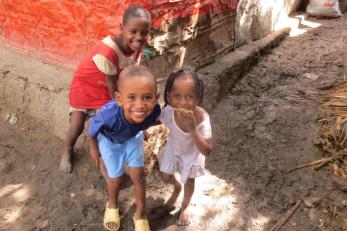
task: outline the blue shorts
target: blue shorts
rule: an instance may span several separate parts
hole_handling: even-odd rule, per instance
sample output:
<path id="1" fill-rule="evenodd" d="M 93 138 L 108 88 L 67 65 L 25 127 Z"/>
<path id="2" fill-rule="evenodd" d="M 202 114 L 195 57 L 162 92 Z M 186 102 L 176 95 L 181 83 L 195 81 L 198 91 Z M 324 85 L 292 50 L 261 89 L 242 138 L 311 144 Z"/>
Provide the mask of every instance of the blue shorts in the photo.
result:
<path id="1" fill-rule="evenodd" d="M 126 142 L 121 144 L 112 142 L 102 134 L 100 132 L 97 137 L 99 148 L 100 153 L 105 165 L 109 177 L 113 178 L 118 177 L 124 174 L 124 168 L 123 164 L 127 164 L 130 167 L 144 167 L 144 152 L 143 141 L 144 139 L 142 130 L 137 135 L 133 137 Z"/>

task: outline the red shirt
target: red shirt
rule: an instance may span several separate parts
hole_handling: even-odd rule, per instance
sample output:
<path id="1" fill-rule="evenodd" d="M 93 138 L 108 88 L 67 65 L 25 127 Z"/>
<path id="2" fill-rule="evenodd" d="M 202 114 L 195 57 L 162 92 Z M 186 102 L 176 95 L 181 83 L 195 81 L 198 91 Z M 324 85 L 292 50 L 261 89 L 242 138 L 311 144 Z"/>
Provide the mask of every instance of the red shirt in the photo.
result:
<path id="1" fill-rule="evenodd" d="M 115 76 L 115 80 L 116 82 L 120 73 L 125 67 L 134 64 L 138 64 L 140 60 L 140 51 L 129 56 L 124 55 L 116 43 L 108 36 L 96 44 L 94 48 L 88 56 L 83 59 L 74 73 L 70 87 L 69 98 L 70 106 L 75 108 L 84 109 L 99 109 L 111 99 L 106 79 L 106 75 Z"/>

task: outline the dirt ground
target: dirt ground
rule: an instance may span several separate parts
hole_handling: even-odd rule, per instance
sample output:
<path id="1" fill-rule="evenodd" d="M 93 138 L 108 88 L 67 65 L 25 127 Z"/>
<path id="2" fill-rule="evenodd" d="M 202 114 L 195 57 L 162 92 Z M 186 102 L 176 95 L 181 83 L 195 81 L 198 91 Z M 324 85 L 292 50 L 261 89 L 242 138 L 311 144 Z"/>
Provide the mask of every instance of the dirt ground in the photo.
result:
<path id="1" fill-rule="evenodd" d="M 191 225 L 185 228 L 176 226 L 177 212 L 168 217 L 153 219 L 149 216 L 152 230 L 207 230 L 258 231 L 269 230 L 299 199 L 305 199 L 281 230 L 291 231 L 326 230 L 332 231 L 347 230 L 347 194 L 335 187 L 337 179 L 333 174 L 330 165 L 318 171 L 306 167 L 283 175 L 284 171 L 323 157 L 323 153 L 312 142 L 318 135 L 320 117 L 318 109 L 321 96 L 325 92 L 321 88 L 334 80 L 343 79 L 343 56 L 347 51 L 347 15 L 337 19 L 307 19 L 322 25 L 313 29 L 303 26 L 308 31 L 298 36 L 286 38 L 283 43 L 268 55 L 262 58 L 219 104 L 211 114 L 215 145 L 213 153 L 207 160 L 207 174 L 197 180 L 195 193 L 192 202 L 193 220 Z M 103 230 L 102 219 L 107 196 L 103 178 L 90 163 L 88 155 L 83 149 L 78 151 L 73 174 L 59 173 L 58 168 L 63 142 L 54 137 L 37 122 L 20 114 L 18 122 L 13 125 L 9 123 L 6 116 L 11 112 L 5 105 L 1 105 L 0 116 L 0 230 Z M 170 189 L 163 185 L 156 170 L 148 178 L 147 203 L 148 214 L 154 208 L 162 204 L 169 196 Z M 127 178 L 120 196 L 120 209 L 122 217 L 121 230 L 133 230 L 132 217 L 134 212 L 133 189 Z"/>

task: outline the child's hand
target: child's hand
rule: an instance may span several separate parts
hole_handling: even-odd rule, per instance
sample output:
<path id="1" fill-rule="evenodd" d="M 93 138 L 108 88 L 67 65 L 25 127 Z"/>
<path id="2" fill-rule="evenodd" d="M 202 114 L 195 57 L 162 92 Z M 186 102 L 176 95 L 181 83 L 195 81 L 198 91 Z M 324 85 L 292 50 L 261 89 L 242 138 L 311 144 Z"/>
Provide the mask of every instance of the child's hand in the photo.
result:
<path id="1" fill-rule="evenodd" d="M 96 138 L 90 137 L 89 136 L 88 142 L 89 146 L 89 150 L 90 156 L 92 161 L 99 170 L 100 162 L 100 153 L 98 145 Z"/>
<path id="2" fill-rule="evenodd" d="M 98 150 L 95 150 L 91 149 L 90 152 L 91 159 L 92 161 L 99 170 L 100 162 L 100 154 Z"/>
<path id="3" fill-rule="evenodd" d="M 191 132 L 195 130 L 196 128 L 197 122 L 195 117 L 193 111 L 188 110 L 180 108 L 174 108 L 175 113 L 177 122 L 184 127 L 183 128 L 183 129 L 189 132 Z"/>

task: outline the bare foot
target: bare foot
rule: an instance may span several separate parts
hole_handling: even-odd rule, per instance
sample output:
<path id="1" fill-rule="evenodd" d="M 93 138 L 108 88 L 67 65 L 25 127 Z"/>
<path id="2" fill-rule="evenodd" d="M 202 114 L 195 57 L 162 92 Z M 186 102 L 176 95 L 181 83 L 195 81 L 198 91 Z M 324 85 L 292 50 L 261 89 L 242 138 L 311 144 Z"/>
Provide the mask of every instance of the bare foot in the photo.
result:
<path id="1" fill-rule="evenodd" d="M 63 172 L 70 173 L 72 172 L 72 163 L 71 161 L 73 153 L 72 149 L 68 150 L 65 150 L 65 151 L 61 159 L 59 170 Z"/>
<path id="2" fill-rule="evenodd" d="M 182 187 L 179 183 L 178 185 L 174 187 L 174 191 L 168 201 L 163 205 L 153 208 L 150 214 L 151 219 L 159 219 L 170 215 L 171 212 L 175 210 L 175 206 L 174 205 L 181 191 Z"/>
<path id="3" fill-rule="evenodd" d="M 182 226 L 186 226 L 190 224 L 191 219 L 191 215 L 187 208 L 183 209 L 181 209 L 179 218 L 177 222 L 177 225 Z"/>
<path id="4" fill-rule="evenodd" d="M 180 184 L 179 184 L 174 187 L 174 190 L 171 196 L 167 202 L 166 203 L 166 207 L 170 209 L 174 208 L 174 205 L 181 191 L 182 187 Z"/>

